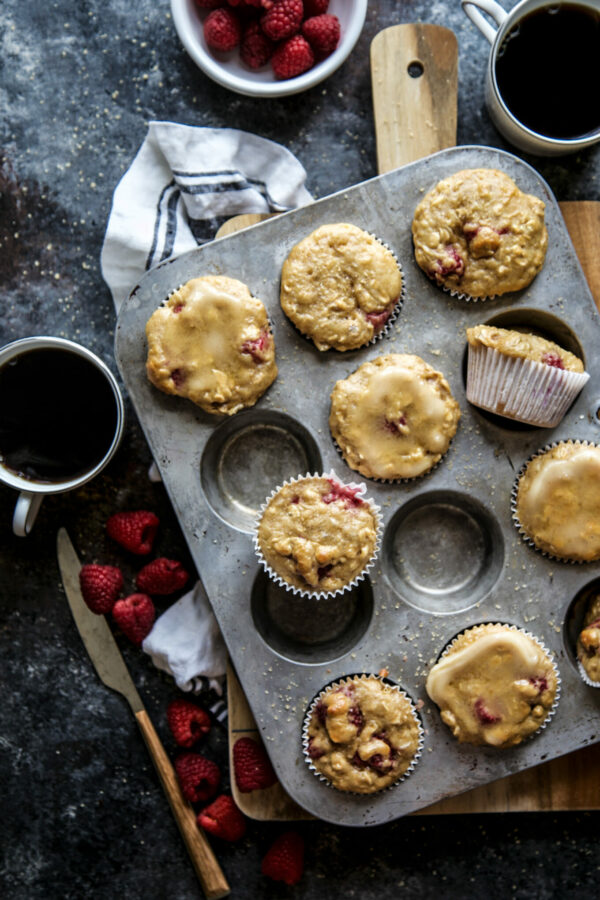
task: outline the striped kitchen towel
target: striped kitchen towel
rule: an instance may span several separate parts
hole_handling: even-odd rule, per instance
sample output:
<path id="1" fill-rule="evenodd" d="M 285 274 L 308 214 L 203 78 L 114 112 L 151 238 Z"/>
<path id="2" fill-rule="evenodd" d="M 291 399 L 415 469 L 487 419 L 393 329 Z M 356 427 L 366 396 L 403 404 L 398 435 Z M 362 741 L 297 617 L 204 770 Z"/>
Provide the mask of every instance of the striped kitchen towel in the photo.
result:
<path id="1" fill-rule="evenodd" d="M 281 212 L 310 203 L 313 199 L 304 186 L 306 172 L 296 158 L 284 147 L 269 140 L 239 130 L 196 127 L 167 122 L 151 122 L 146 137 L 135 158 L 115 190 L 101 255 L 102 275 L 111 291 L 117 309 L 139 281 L 144 272 L 166 259 L 190 250 L 211 239 L 224 220 L 239 214 Z"/>

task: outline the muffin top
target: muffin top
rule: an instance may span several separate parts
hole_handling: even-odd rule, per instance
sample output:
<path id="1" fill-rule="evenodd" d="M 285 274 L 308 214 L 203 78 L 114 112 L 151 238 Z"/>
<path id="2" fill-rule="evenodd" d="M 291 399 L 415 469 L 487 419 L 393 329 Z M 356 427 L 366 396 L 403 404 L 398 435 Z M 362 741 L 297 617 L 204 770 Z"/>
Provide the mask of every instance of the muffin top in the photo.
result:
<path id="1" fill-rule="evenodd" d="M 331 477 L 315 476 L 300 479 L 282 486 L 269 501 L 260 519 L 257 534 L 258 547 L 268 565 L 287 585 L 310 593 L 330 592 L 342 589 L 359 576 L 373 555 L 376 547 L 377 519 L 371 505 L 360 496 L 361 489 L 344 485 Z"/>
<path id="2" fill-rule="evenodd" d="M 356 676 L 351 680 L 329 687 L 320 696 L 313 708 L 307 731 L 308 741 L 307 752 L 315 769 L 339 790 L 366 794 L 378 791 L 392 784 L 404 775 L 415 758 L 419 747 L 420 731 L 418 720 L 411 703 L 401 691 L 373 676 Z"/>
<path id="3" fill-rule="evenodd" d="M 557 677 L 552 661 L 536 641 L 524 633 L 504 625 L 488 624 L 474 627 L 460 635 L 430 671 L 426 685 L 427 693 L 440 709 L 442 719 L 459 742 L 498 747 L 514 746 L 536 731 L 548 716 L 556 697 Z"/>
<path id="4" fill-rule="evenodd" d="M 166 303 L 154 312 L 146 326 L 148 353 L 146 367 L 148 379 L 163 392 L 188 398 L 207 412 L 231 415 L 244 407 L 252 406 L 276 378 L 275 347 L 264 305 L 251 295 L 247 285 L 231 278 L 219 276 L 204 276 L 189 281 L 170 296 Z"/>
<path id="5" fill-rule="evenodd" d="M 363 364 L 347 378 L 337 382 L 331 396 L 330 429 L 349 466 L 367 477 L 386 479 L 412 478 L 424 474 L 440 460 L 456 431 L 460 410 L 443 375 L 415 355 L 403 354 L 389 354 Z"/>
<path id="6" fill-rule="evenodd" d="M 400 298 L 402 286 L 402 277 L 393 254 L 370 234 L 351 224 L 341 223 L 321 226 L 293 247 L 283 265 L 281 280 L 281 305 L 285 313 L 303 334 L 311 338 L 319 350 L 336 349 L 342 351 L 354 349 L 364 345 L 383 330 Z"/>
<path id="7" fill-rule="evenodd" d="M 548 239 L 544 221 L 545 204 L 540 199 L 522 192 L 508 175 L 493 169 L 474 169 L 460 171 L 441 181 L 426 194 L 415 210 L 412 228 L 416 261 L 429 277 L 445 287 L 478 298 L 490 297 L 525 288 L 540 270 L 544 261 Z"/>
<path id="8" fill-rule="evenodd" d="M 600 594 L 594 594 L 589 600 L 584 617 L 582 630 L 578 636 L 577 645 L 577 657 L 584 669 L 586 674 L 591 681 L 600 683 Z"/>
<path id="9" fill-rule="evenodd" d="M 579 373 L 584 372 L 584 366 L 582 360 L 572 353 L 563 349 L 555 343 L 540 336 L 515 329 L 505 329 L 494 326 L 479 325 L 466 330 L 467 338 L 469 345 L 475 347 L 482 346 L 496 350 L 507 356 L 523 359 L 527 359 L 557 368 Z"/>
<path id="10" fill-rule="evenodd" d="M 566 440 L 530 460 L 519 480 L 516 501 L 516 515 L 521 528 L 539 549 L 561 559 L 577 561 L 592 561 L 600 559 L 600 447 Z"/>

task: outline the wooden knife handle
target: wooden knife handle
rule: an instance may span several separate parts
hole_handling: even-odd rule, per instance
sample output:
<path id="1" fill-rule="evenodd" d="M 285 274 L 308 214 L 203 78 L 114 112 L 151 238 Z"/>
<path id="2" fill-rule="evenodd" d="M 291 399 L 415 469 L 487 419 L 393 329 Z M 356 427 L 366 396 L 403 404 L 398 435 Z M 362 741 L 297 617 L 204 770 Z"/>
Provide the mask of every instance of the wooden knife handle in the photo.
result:
<path id="1" fill-rule="evenodd" d="M 172 811 L 207 899 L 214 900 L 230 895 L 230 888 L 204 833 L 197 825 L 195 812 L 182 795 L 175 772 L 145 709 L 135 713 L 136 719 L 170 805 Z"/>

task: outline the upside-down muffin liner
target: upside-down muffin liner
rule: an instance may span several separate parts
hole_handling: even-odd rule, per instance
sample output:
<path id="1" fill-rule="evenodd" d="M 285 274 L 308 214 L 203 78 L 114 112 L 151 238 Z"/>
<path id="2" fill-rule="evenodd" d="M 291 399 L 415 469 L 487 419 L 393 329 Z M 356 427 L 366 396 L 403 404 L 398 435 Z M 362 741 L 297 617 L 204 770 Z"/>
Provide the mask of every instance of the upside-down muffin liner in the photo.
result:
<path id="1" fill-rule="evenodd" d="M 529 359 L 509 356 L 493 348 L 468 344 L 467 401 L 478 407 L 501 416 L 540 427 L 551 428 L 557 426 L 590 377 L 587 372 L 582 373 L 572 372 Z"/>
<path id="2" fill-rule="evenodd" d="M 544 720 L 537 729 L 520 742 L 524 743 L 537 735 L 546 728 L 550 721 L 554 716 L 557 709 L 561 693 L 561 688 L 562 682 L 559 669 L 550 652 L 538 637 L 534 635 L 527 630 L 511 624 L 500 622 L 483 622 L 465 629 L 455 636 L 445 647 L 439 655 L 436 663 L 446 656 L 455 646 L 460 638 L 475 628 L 485 626 L 501 626 L 514 632 L 518 632 L 533 640 L 546 656 L 550 662 L 554 671 L 556 679 L 556 692 L 553 703 Z M 521 746 L 519 745 L 513 745 L 512 747 L 506 748 L 501 747 L 497 749 L 514 749 L 514 746 Z"/>
<path id="3" fill-rule="evenodd" d="M 287 590 L 299 596 L 315 599 L 332 598 L 351 590 L 362 581 L 377 559 L 381 542 L 382 521 L 379 507 L 370 499 L 365 496 L 366 488 L 365 483 L 349 482 L 343 482 L 332 470 L 325 473 L 309 473 L 286 480 L 275 488 L 262 504 L 256 519 L 253 535 L 253 543 L 258 561 L 272 581 Z M 258 535 L 259 528 L 262 517 L 269 503 L 281 489 L 289 485 L 315 478 L 323 478 L 331 480 L 341 486 L 357 490 L 357 496 L 368 505 L 374 517 L 375 523 L 376 537 L 373 553 L 361 571 L 350 582 L 334 591 L 316 591 L 309 588 L 303 589 L 290 584 L 270 567 L 263 554 L 259 544 Z"/>
<path id="4" fill-rule="evenodd" d="M 551 553 L 539 547 L 529 535 L 521 523 L 518 515 L 517 506 L 519 483 L 529 464 L 535 458 L 543 455 L 547 452 L 560 445 L 565 443 L 580 446 L 598 447 L 596 443 L 586 440 L 570 439 L 565 441 L 557 441 L 549 443 L 530 456 L 521 467 L 516 477 L 511 490 L 511 518 L 521 537 L 526 544 L 546 558 L 554 560 L 558 562 L 574 565 L 582 565 L 587 564 L 587 560 L 577 560 L 565 557 L 561 557 Z"/>
<path id="5" fill-rule="evenodd" d="M 416 767 L 421 757 L 424 743 L 424 729 L 416 707 L 411 697 L 396 683 L 390 679 L 377 674 L 357 673 L 333 681 L 325 685 L 312 700 L 304 718 L 302 730 L 302 743 L 304 759 L 311 772 L 322 782 L 332 789 L 354 796 L 372 796 L 395 788 L 409 777 Z M 308 751 L 309 743 L 308 729 L 317 704 L 330 690 L 339 688 L 346 684 L 354 682 L 357 678 L 363 680 L 375 679 L 386 685 L 397 692 L 409 702 L 410 709 L 418 728 L 418 742 L 416 751 L 404 773 L 389 785 L 370 792 L 345 791 L 337 787 L 327 777 L 317 770 Z"/>

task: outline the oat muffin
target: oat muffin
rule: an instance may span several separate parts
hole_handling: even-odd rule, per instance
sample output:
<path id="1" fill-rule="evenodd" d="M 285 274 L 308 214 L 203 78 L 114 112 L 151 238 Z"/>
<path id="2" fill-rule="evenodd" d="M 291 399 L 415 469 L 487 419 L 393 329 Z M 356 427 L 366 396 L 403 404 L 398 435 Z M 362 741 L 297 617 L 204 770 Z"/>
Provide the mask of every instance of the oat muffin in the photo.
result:
<path id="1" fill-rule="evenodd" d="M 450 729 L 459 742 L 504 748 L 516 745 L 538 730 L 547 718 L 554 704 L 558 687 L 557 671 L 550 658 L 537 641 L 523 632 L 506 625 L 486 624 L 473 627 L 460 635 L 430 671 L 426 685 L 427 693 L 440 709 L 442 720 Z"/>
<path id="2" fill-rule="evenodd" d="M 247 285 L 231 278 L 219 276 L 204 276 L 189 281 L 170 296 L 167 302 L 153 313 L 146 326 L 148 345 L 147 376 L 156 387 L 166 393 L 188 398 L 207 412 L 231 415 L 245 407 L 252 406 L 276 378 L 275 347 L 264 305 L 251 295 Z"/>
<path id="3" fill-rule="evenodd" d="M 381 243 L 368 233 L 351 224 L 341 223 L 321 226 L 293 247 L 283 265 L 280 298 L 283 311 L 303 334 L 311 338 L 319 350 L 335 349 L 342 351 L 355 349 L 366 344 L 384 329 L 400 299 L 402 287 L 402 276 L 393 254 Z"/>
<path id="4" fill-rule="evenodd" d="M 544 262 L 548 238 L 544 220 L 545 204 L 540 199 L 522 192 L 508 175 L 493 169 L 474 169 L 460 171 L 441 181 L 426 194 L 415 210 L 412 229 L 416 260 L 425 273 L 443 287 L 476 298 L 486 298 L 525 288 L 540 270 Z"/>
<path id="5" fill-rule="evenodd" d="M 388 354 L 362 365 L 346 379 L 337 382 L 331 396 L 330 429 L 348 465 L 366 477 L 392 480 L 421 476 L 435 465 L 446 451 L 457 428 L 460 410 L 443 375 L 417 356 L 408 354 Z"/>
<path id="6" fill-rule="evenodd" d="M 260 518 L 255 541 L 259 558 L 285 585 L 303 592 L 317 594 L 342 590 L 364 573 L 376 550 L 378 521 L 374 508 L 362 497 L 363 488 L 344 485 L 331 476 L 307 476 L 282 485 L 269 500 Z"/>
<path id="7" fill-rule="evenodd" d="M 410 701 L 397 687 L 385 683 L 375 676 L 356 676 L 325 689 L 312 707 L 305 738 L 306 754 L 315 770 L 322 775 L 338 790 L 364 794 L 373 793 L 389 786 L 404 776 L 416 760 L 420 745 L 421 730 L 418 718 Z"/>
<path id="8" fill-rule="evenodd" d="M 507 418 L 543 427 L 556 427 L 589 379 L 581 359 L 553 342 L 540 336 L 515 329 L 505 329 L 494 326 L 478 325 L 466 330 L 468 345 L 467 398 L 474 405 Z"/>
<path id="9" fill-rule="evenodd" d="M 557 558 L 569 561 L 589 562 L 600 559 L 600 447 L 583 442 L 564 441 L 532 458 L 519 478 L 514 506 L 514 514 L 521 531 L 541 550 Z"/>
<path id="10" fill-rule="evenodd" d="M 600 593 L 595 593 L 589 600 L 584 617 L 582 630 L 578 636 L 577 645 L 577 657 L 589 681 L 600 686 Z"/>

